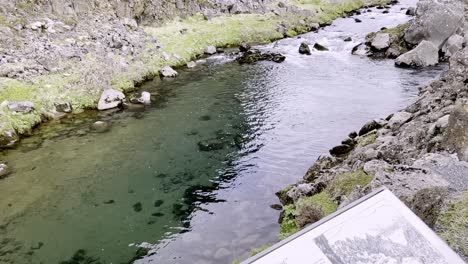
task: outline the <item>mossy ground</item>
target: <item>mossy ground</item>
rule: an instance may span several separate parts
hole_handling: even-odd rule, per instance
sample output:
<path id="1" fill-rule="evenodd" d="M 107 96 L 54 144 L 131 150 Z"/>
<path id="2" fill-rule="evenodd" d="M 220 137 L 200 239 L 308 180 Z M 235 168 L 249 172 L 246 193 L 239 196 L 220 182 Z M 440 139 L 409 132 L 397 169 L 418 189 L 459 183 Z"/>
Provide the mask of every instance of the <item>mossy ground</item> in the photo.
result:
<path id="1" fill-rule="evenodd" d="M 356 170 L 356 171 L 337 174 L 335 177 L 323 191 L 310 197 L 301 198 L 296 204 L 287 205 L 284 207 L 283 218 L 280 227 L 280 231 L 279 238 L 283 239 L 295 233 L 300 230 L 296 219 L 301 212 L 301 209 L 307 207 L 320 209 L 320 217 L 324 217 L 336 211 L 338 207 L 338 204 L 334 202 L 334 197 L 342 195 L 348 195 L 358 186 L 364 187 L 370 183 L 374 177 L 366 173 L 362 170 Z"/>
<path id="2" fill-rule="evenodd" d="M 450 246 L 456 251 L 465 256 L 468 256 L 468 191 L 465 191 L 461 198 L 451 203 L 449 209 L 439 217 L 437 225 L 439 230 L 438 231 L 439 234 L 447 243 Z"/>
<path id="3" fill-rule="evenodd" d="M 363 147 L 376 142 L 377 137 L 376 133 L 371 133 L 369 134 L 368 134 L 359 138 L 358 139 L 358 147 Z"/>

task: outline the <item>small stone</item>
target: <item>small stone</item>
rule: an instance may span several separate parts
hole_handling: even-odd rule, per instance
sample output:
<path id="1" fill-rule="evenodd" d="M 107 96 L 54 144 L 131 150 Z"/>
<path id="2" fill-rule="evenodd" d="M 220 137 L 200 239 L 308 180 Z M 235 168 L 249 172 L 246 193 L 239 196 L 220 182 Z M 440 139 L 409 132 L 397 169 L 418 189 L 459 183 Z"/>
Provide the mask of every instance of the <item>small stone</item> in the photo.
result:
<path id="1" fill-rule="evenodd" d="M 10 172 L 10 171 L 7 165 L 3 163 L 0 163 L 0 179 L 6 178 Z"/>
<path id="2" fill-rule="evenodd" d="M 105 110 L 115 108 L 121 105 L 124 99 L 125 99 L 125 95 L 121 92 L 114 89 L 107 89 L 103 91 L 103 92 L 98 103 L 98 110 Z"/>
<path id="3" fill-rule="evenodd" d="M 241 45 L 239 47 L 240 52 L 246 52 L 250 50 L 251 49 L 251 45 L 247 43 L 241 43 Z"/>
<path id="4" fill-rule="evenodd" d="M 217 139 L 208 139 L 210 140 L 206 140 L 198 142 L 198 146 L 200 151 L 208 151 L 219 150 L 224 148 L 224 143 L 221 141 Z"/>
<path id="5" fill-rule="evenodd" d="M 140 97 L 137 100 L 138 103 L 143 104 L 147 104 L 145 105 L 151 104 L 151 94 L 149 92 L 143 91 L 145 92 L 142 92 Z"/>
<path id="6" fill-rule="evenodd" d="M 354 131 L 352 132 L 348 135 L 349 138 L 354 139 L 358 136 L 357 132 Z"/>
<path id="7" fill-rule="evenodd" d="M 154 207 L 159 207 L 165 202 L 162 200 L 156 200 L 154 203 Z"/>
<path id="8" fill-rule="evenodd" d="M 382 124 L 381 124 L 374 120 L 373 120 L 367 123 L 361 128 L 359 132 L 359 136 L 361 136 L 367 134 L 367 133 L 372 131 L 376 129 L 378 129 L 382 127 Z"/>
<path id="9" fill-rule="evenodd" d="M 352 41 L 352 38 L 351 37 L 347 37 L 343 40 L 346 42 L 348 42 Z"/>
<path id="10" fill-rule="evenodd" d="M 96 121 L 92 126 L 91 128 L 95 131 L 99 133 L 105 132 L 109 130 L 110 128 L 110 124 L 106 122 L 102 121 Z"/>
<path id="11" fill-rule="evenodd" d="M 406 12 L 406 15 L 410 16 L 414 16 L 416 14 L 415 9 L 415 7 L 409 7 Z"/>
<path id="12" fill-rule="evenodd" d="M 138 202 L 133 205 L 133 209 L 135 212 L 139 212 L 142 211 L 142 206 L 141 202 Z"/>
<path id="13" fill-rule="evenodd" d="M 20 102 L 12 102 L 8 103 L 8 108 L 12 111 L 20 113 L 28 113 L 32 112 L 35 108 L 34 107 L 34 103 L 33 103 L 29 101 L 22 101 Z"/>
<path id="14" fill-rule="evenodd" d="M 59 103 L 54 103 L 55 108 L 57 112 L 64 113 L 71 113 L 73 110 L 71 103 L 67 102 L 57 102 Z"/>
<path id="15" fill-rule="evenodd" d="M 275 210 L 283 210 L 283 206 L 279 204 L 273 204 L 269 206 L 271 207 L 271 208 Z"/>
<path id="16" fill-rule="evenodd" d="M 310 26 L 310 30 L 313 31 L 317 31 L 320 27 L 319 23 L 311 23 Z"/>
<path id="17" fill-rule="evenodd" d="M 333 147 L 330 151 L 329 151 L 331 155 L 336 156 L 344 155 L 347 154 L 353 150 L 354 146 L 349 145 L 345 144 L 344 144 Z"/>
<path id="18" fill-rule="evenodd" d="M 160 74 L 164 77 L 173 78 L 177 76 L 178 74 L 179 73 L 174 70 L 169 66 L 167 66 L 163 67 L 160 71 Z"/>
<path id="19" fill-rule="evenodd" d="M 194 61 L 191 61 L 187 62 L 187 67 L 190 68 L 195 68 L 197 65 L 198 64 Z"/>
<path id="20" fill-rule="evenodd" d="M 212 55 L 217 53 L 216 47 L 214 46 L 209 46 L 204 49 L 204 53 L 208 55 Z"/>
<path id="21" fill-rule="evenodd" d="M 354 19 L 356 23 L 360 23 L 363 21 L 357 18 L 356 18 Z"/>
<path id="22" fill-rule="evenodd" d="M 318 43 L 315 43 L 313 47 L 317 50 L 322 51 L 328 51 L 329 49 L 322 45 Z"/>
<path id="23" fill-rule="evenodd" d="M 300 44 L 299 51 L 300 54 L 311 55 L 311 52 L 308 44 L 304 42 L 303 42 Z"/>
<path id="24" fill-rule="evenodd" d="M 376 50 L 379 51 L 381 51 L 387 49 L 390 45 L 390 35 L 387 33 L 378 33 L 374 38 L 371 43 L 371 47 Z"/>

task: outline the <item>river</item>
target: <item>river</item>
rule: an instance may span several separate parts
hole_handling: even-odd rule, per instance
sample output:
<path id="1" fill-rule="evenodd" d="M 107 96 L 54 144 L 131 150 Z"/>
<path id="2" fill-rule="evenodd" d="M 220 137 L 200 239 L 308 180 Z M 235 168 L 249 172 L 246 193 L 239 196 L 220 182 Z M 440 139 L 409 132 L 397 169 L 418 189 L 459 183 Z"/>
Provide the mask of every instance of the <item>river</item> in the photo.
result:
<path id="1" fill-rule="evenodd" d="M 2 158 L 14 171 L 9 177 L 0 181 L 0 263 L 131 263 L 139 245 L 151 248 L 150 254 L 136 263 L 227 263 L 247 257 L 250 249 L 278 241 L 278 212 L 269 206 L 279 202 L 273 193 L 301 178 L 315 159 L 370 119 L 384 117 L 415 101 L 419 87 L 436 78 L 447 66 L 443 65 L 422 70 L 395 68 L 392 60 L 374 60 L 351 55 L 351 48 L 364 40 L 366 34 L 387 27 L 395 26 L 410 19 L 401 8 L 415 5 L 415 1 L 408 0 L 392 7 L 387 15 L 375 8 L 358 16 L 363 23 L 355 23 L 353 18 L 342 18 L 318 32 L 282 40 L 259 48 L 284 53 L 287 58 L 284 63 L 262 62 L 251 65 L 240 65 L 227 56 L 215 55 L 204 66 L 194 69 L 179 69 L 179 78 L 150 81 L 140 88 L 150 92 L 157 98 L 150 107 L 107 113 L 88 112 L 42 126 L 16 149 L 3 151 Z M 315 51 L 309 56 L 298 54 L 298 46 L 303 41 L 325 45 L 330 51 Z M 89 128 L 95 120 L 105 120 L 111 124 L 109 131 L 98 133 Z M 201 151 L 200 146 L 206 140 L 217 143 L 219 150 Z M 351 42 L 342 41 L 347 36 L 353 37 Z"/>

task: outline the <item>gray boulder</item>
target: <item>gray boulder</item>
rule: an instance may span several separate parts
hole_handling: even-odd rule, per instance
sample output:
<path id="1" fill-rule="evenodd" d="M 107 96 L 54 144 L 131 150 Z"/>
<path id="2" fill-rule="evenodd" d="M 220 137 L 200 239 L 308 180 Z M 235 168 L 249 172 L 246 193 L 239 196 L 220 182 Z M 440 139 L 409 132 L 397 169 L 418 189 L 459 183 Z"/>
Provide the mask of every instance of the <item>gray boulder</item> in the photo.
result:
<path id="1" fill-rule="evenodd" d="M 443 46 L 441 50 L 444 54 L 445 57 L 450 57 L 458 51 L 462 49 L 463 48 L 464 38 L 461 36 L 457 34 L 455 34 L 450 37 L 447 40 Z"/>
<path id="2" fill-rule="evenodd" d="M 98 110 L 105 110 L 114 108 L 120 106 L 125 98 L 125 96 L 122 92 L 112 89 L 107 89 L 103 91 L 103 92 L 98 103 Z"/>
<path id="3" fill-rule="evenodd" d="M 376 50 L 378 51 L 382 51 L 388 49 L 390 45 L 390 35 L 387 33 L 378 33 L 374 38 L 371 43 L 371 47 Z"/>
<path id="4" fill-rule="evenodd" d="M 402 111 L 394 114 L 393 115 L 388 124 L 390 128 L 395 129 L 397 129 L 402 125 L 410 120 L 412 116 L 412 114 L 407 112 Z"/>
<path id="5" fill-rule="evenodd" d="M 71 113 L 73 110 L 71 103 L 67 102 L 56 102 L 58 103 L 54 103 L 55 108 L 57 112 L 64 113 Z"/>
<path id="6" fill-rule="evenodd" d="M 169 66 L 167 66 L 163 67 L 160 71 L 160 74 L 164 77 L 174 78 L 175 77 L 178 75 L 178 72 L 174 70 Z"/>
<path id="7" fill-rule="evenodd" d="M 354 55 L 363 56 L 369 56 L 373 54 L 369 47 L 363 43 L 362 43 L 360 44 L 359 44 L 354 47 L 353 48 L 351 53 Z"/>
<path id="8" fill-rule="evenodd" d="M 417 47 L 410 51 L 399 56 L 395 61 L 395 65 L 402 67 L 423 67 L 435 65 L 438 63 L 438 48 L 431 42 L 423 40 Z"/>
<path id="9" fill-rule="evenodd" d="M 209 46 L 205 48 L 204 51 L 205 54 L 212 55 L 217 53 L 216 47 L 214 46 Z"/>
<path id="10" fill-rule="evenodd" d="M 35 108 L 34 107 L 34 103 L 33 103 L 29 101 L 22 101 L 20 102 L 12 102 L 8 103 L 8 106 L 9 110 L 20 113 L 28 113 L 32 112 Z"/>
<path id="11" fill-rule="evenodd" d="M 411 23 L 404 36 L 405 41 L 411 44 L 415 45 L 421 42 L 423 39 L 431 42 L 439 49 L 441 48 L 443 43 L 452 35 L 456 32 L 459 27 L 462 26 L 464 15 L 464 6 L 463 1 L 457 0 L 443 0 L 439 1 L 427 0 L 422 0 L 418 2 L 416 12 L 416 18 Z"/>

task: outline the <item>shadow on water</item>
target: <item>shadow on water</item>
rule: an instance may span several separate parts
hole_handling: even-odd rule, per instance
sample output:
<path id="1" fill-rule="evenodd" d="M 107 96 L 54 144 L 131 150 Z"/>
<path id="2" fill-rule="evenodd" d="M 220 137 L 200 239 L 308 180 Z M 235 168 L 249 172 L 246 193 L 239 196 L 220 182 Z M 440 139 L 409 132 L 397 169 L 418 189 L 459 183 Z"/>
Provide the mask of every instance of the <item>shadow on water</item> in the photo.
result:
<path id="1" fill-rule="evenodd" d="M 365 13 L 360 17 L 363 23 L 355 24 L 343 18 L 318 33 L 304 34 L 301 38 L 287 39 L 261 48 L 283 52 L 288 58 L 281 64 L 266 62 L 250 65 L 229 64 L 221 57 L 196 70 L 181 70 L 179 78 L 146 82 L 141 89 L 151 92 L 154 100 L 150 107 L 103 113 L 88 112 L 42 126 L 16 149 L 4 151 L 2 159 L 15 169 L 10 176 L 0 181 L 0 263 L 7 263 L 146 263 L 230 263 L 234 258 L 246 256 L 250 248 L 276 241 L 278 212 L 270 209 L 270 205 L 277 202 L 274 193 L 279 189 L 298 180 L 316 158 L 368 119 L 385 116 L 414 100 L 419 86 L 434 78 L 443 70 L 444 66 L 421 70 L 406 70 L 394 68 L 391 61 L 374 61 L 349 55 L 350 50 L 370 32 L 385 26 L 391 26 L 408 20 L 396 5 L 386 17 Z M 296 50 L 302 41 L 318 42 L 329 47 L 330 52 L 315 52 L 310 56 L 300 56 Z M 95 120 L 107 121 L 109 128 L 97 131 L 91 127 Z M 351 35 L 354 42 L 341 41 Z"/>

